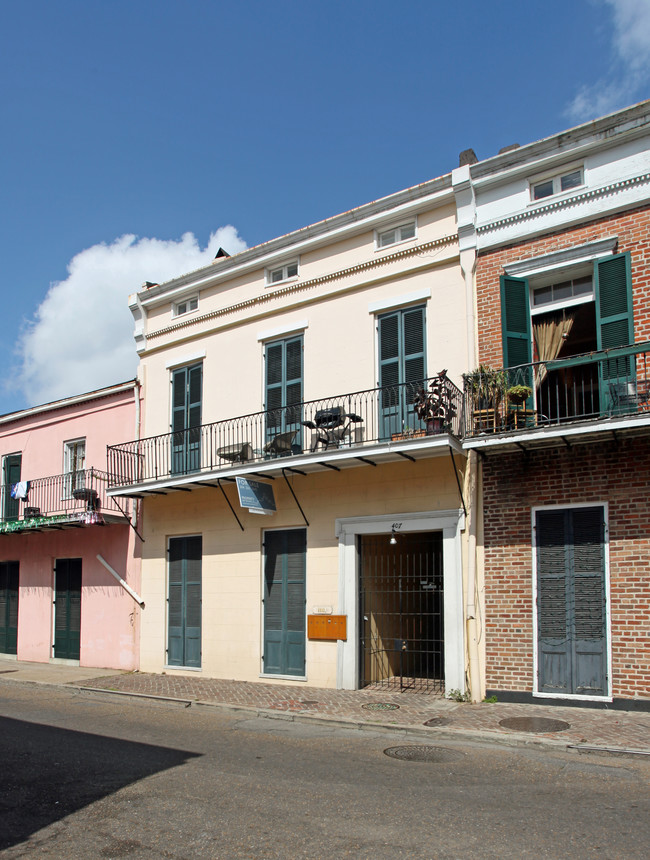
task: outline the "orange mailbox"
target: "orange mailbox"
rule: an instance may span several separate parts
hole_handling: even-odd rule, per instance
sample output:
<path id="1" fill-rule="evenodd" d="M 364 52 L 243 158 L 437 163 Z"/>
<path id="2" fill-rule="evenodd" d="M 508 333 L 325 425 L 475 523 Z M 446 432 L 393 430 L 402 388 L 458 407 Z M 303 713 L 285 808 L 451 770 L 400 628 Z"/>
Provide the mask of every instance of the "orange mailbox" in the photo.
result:
<path id="1" fill-rule="evenodd" d="M 347 640 L 347 616 L 343 615 L 308 615 L 308 623 L 307 627 L 309 639 L 336 640 Z"/>

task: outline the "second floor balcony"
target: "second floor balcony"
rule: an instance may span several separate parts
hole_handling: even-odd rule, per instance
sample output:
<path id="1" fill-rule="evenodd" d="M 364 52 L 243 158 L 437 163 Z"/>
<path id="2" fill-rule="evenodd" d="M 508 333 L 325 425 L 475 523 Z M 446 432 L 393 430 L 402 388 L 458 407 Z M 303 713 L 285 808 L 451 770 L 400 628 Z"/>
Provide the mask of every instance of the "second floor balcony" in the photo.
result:
<path id="1" fill-rule="evenodd" d="M 431 456 L 434 449 L 448 446 L 449 438 L 460 439 L 462 419 L 462 391 L 442 373 L 434 377 L 403 384 L 338 395 L 323 399 L 297 402 L 278 408 L 193 427 L 177 428 L 170 432 L 108 447 L 108 465 L 113 495 L 125 495 L 164 484 L 174 486 L 198 482 L 201 477 L 251 473 L 260 474 L 282 469 L 305 470 L 336 468 L 368 462 L 378 463 L 388 458 Z"/>
<path id="2" fill-rule="evenodd" d="M 126 509 L 124 505 L 118 506 L 114 500 L 107 496 L 108 476 L 106 472 L 90 468 L 48 477 L 42 477 L 1 486 L 0 534 L 66 529 L 94 525 L 103 525 L 109 522 L 124 521 Z"/>
<path id="3" fill-rule="evenodd" d="M 598 351 L 545 362 L 538 362 L 505 369 L 497 369 L 481 366 L 478 370 L 464 376 L 464 438 L 467 447 L 485 447 L 508 444 L 520 444 L 523 437 L 540 440 L 556 437 L 571 438 L 593 436 L 604 431 L 640 429 L 650 420 L 650 341 L 637 344 Z"/>

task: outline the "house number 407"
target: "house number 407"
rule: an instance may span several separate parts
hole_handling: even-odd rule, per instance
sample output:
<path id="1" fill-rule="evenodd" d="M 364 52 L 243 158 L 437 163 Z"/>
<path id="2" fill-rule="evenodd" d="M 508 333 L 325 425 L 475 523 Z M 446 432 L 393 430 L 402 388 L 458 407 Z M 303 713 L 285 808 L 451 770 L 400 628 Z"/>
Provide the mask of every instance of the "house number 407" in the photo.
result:
<path id="1" fill-rule="evenodd" d="M 392 524 L 392 530 L 397 530 L 401 529 L 402 525 L 402 522 L 397 522 Z"/>

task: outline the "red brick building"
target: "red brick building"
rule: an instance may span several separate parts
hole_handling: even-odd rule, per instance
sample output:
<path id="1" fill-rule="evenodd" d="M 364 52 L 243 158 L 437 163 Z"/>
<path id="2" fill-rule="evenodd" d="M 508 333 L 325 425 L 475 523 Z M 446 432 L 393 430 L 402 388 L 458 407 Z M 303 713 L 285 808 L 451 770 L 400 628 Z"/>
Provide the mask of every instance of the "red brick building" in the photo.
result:
<path id="1" fill-rule="evenodd" d="M 465 446 L 476 453 L 474 462 L 483 508 L 477 531 L 478 558 L 476 639 L 480 641 L 483 690 L 505 700 L 539 700 L 650 708 L 650 318 L 648 296 L 650 269 L 650 103 L 646 102 L 583 126 L 454 171 L 461 249 L 467 282 L 474 268 L 477 369 L 465 378 Z"/>

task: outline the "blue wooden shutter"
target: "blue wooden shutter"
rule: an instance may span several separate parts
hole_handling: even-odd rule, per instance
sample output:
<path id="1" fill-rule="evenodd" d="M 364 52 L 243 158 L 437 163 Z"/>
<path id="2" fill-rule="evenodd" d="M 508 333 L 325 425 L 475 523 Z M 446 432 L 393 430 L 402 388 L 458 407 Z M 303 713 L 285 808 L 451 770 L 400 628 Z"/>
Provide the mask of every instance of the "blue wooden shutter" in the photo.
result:
<path id="1" fill-rule="evenodd" d="M 202 593 L 202 536 L 191 537 L 170 538 L 169 543 L 168 629 L 168 654 L 167 661 L 169 665 L 201 667 Z"/>
<path id="2" fill-rule="evenodd" d="M 179 474 L 200 470 L 201 457 L 202 383 L 202 364 L 192 366 L 180 368 L 173 371 L 172 378 L 172 473 Z"/>
<path id="3" fill-rule="evenodd" d="M 299 336 L 268 344 L 265 351 L 265 400 L 267 441 L 272 440 L 274 436 L 295 430 L 299 431 L 301 426 L 303 393 L 303 336 Z M 299 434 L 294 441 L 294 445 L 300 445 Z"/>
<path id="4" fill-rule="evenodd" d="M 624 253 L 597 261 L 594 268 L 594 287 L 596 307 L 597 331 L 597 349 L 606 349 L 629 345 L 634 342 L 633 307 L 630 253 Z M 601 411 L 611 411 L 619 401 L 619 396 L 635 393 L 627 389 L 635 382 L 635 361 L 632 355 L 601 362 L 599 366 L 601 401 Z"/>
<path id="5" fill-rule="evenodd" d="M 0 653 L 16 655 L 17 651 L 18 606 L 19 586 L 19 563 L 14 561 L 0 563 Z"/>
<path id="6" fill-rule="evenodd" d="M 505 368 L 531 363 L 532 359 L 531 325 L 530 318 L 529 285 L 527 279 L 520 279 L 507 276 L 502 276 L 500 280 L 503 360 Z"/>
<path id="7" fill-rule="evenodd" d="M 425 331 L 425 307 L 417 307 L 400 310 L 379 316 L 378 323 L 379 365 L 379 385 L 381 389 L 382 438 L 389 438 L 393 434 L 402 432 L 405 426 L 413 428 L 419 423 L 412 406 L 415 395 L 426 376 Z"/>
<path id="8" fill-rule="evenodd" d="M 604 580 L 605 564 L 603 508 L 596 507 L 538 511 L 536 517 L 538 658 L 539 691 L 567 695 L 604 695 L 606 687 L 606 620 Z"/>
<path id="9" fill-rule="evenodd" d="M 306 530 L 266 531 L 264 540 L 265 558 L 264 597 L 264 673 L 300 676 L 305 675 L 305 640 Z"/>

